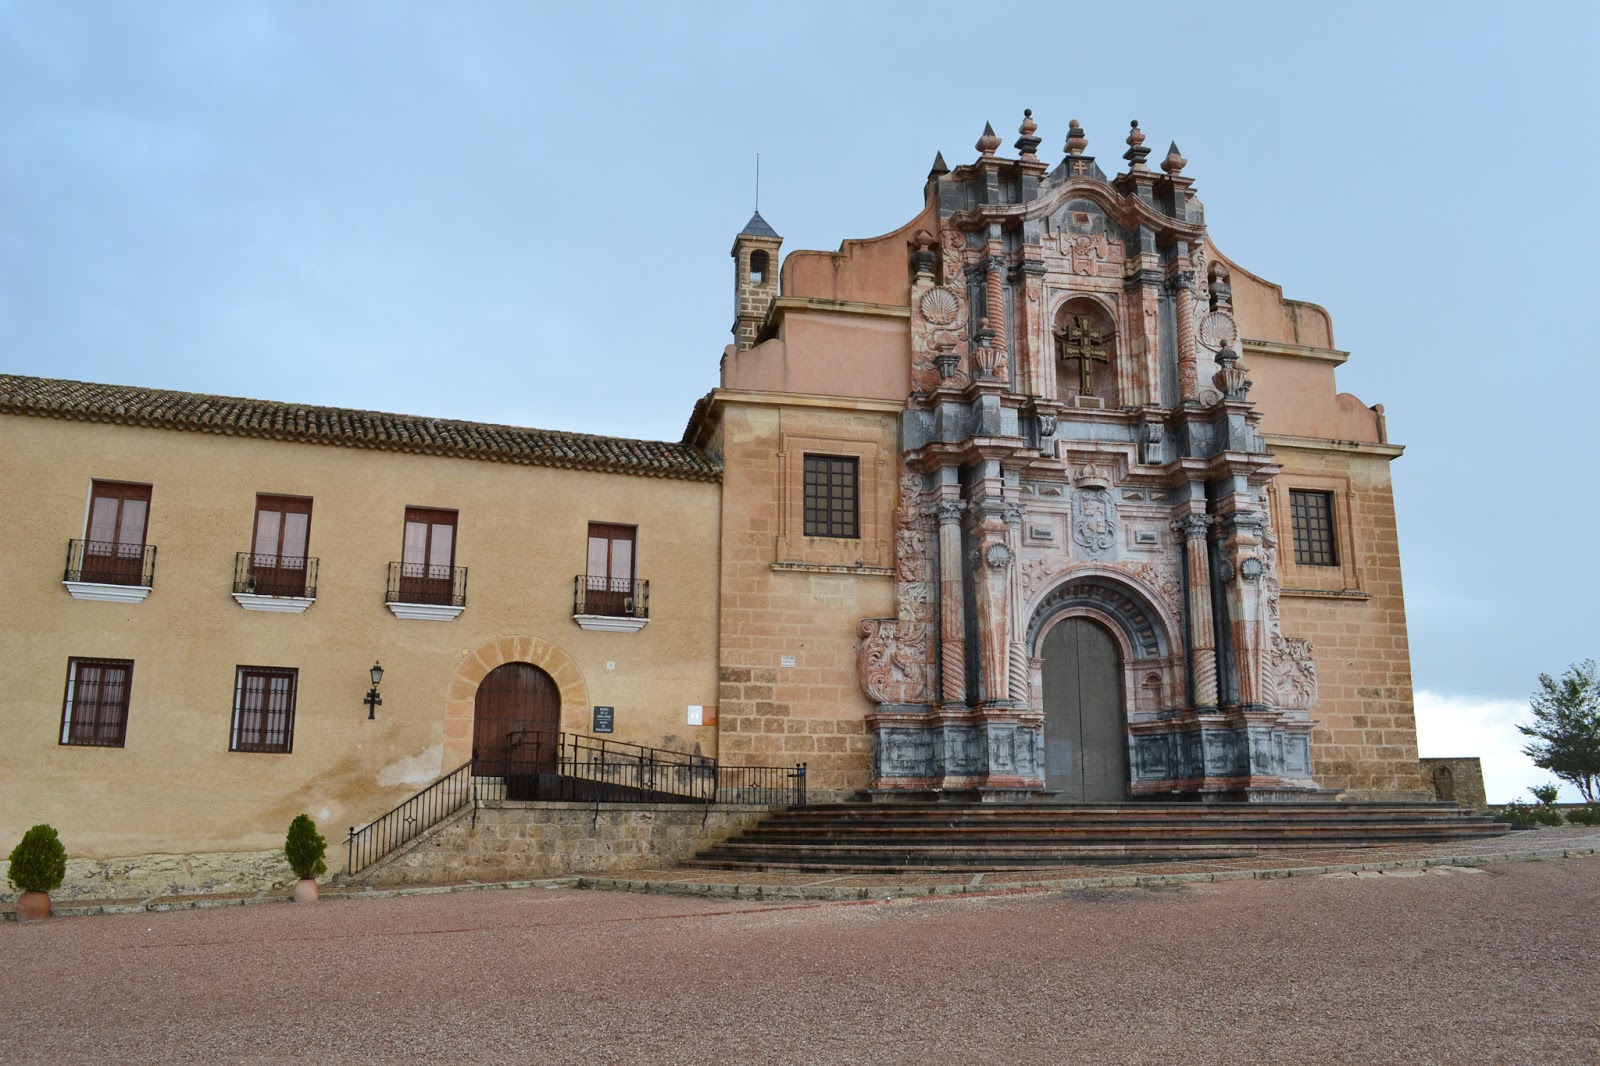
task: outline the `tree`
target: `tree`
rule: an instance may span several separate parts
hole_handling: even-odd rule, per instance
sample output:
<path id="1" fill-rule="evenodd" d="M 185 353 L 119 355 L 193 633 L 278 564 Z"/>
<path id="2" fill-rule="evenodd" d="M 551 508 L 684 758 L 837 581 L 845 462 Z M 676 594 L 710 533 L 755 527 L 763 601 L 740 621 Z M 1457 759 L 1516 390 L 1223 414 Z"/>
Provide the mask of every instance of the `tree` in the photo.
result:
<path id="1" fill-rule="evenodd" d="M 1529 700 L 1535 721 L 1530 725 L 1517 725 L 1518 730 L 1535 741 L 1521 749 L 1536 765 L 1575 785 L 1586 803 L 1595 803 L 1600 792 L 1600 675 L 1594 660 L 1589 659 L 1569 667 L 1558 679 L 1542 673 L 1539 679 L 1540 687 Z"/>

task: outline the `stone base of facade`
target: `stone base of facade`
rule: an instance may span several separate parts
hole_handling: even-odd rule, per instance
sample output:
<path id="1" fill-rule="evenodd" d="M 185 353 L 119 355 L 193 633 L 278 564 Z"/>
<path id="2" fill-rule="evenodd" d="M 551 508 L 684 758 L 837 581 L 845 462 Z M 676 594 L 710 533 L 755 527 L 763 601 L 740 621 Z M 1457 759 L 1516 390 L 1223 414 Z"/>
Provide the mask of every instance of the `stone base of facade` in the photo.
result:
<path id="1" fill-rule="evenodd" d="M 1057 795 L 1046 787 L 1042 716 L 1024 709 L 935 707 L 923 705 L 881 704 L 868 723 L 874 739 L 874 780 L 868 794 L 875 800 L 1047 801 Z M 1310 740 L 1313 723 L 1301 713 L 1255 707 L 1204 714 L 1180 714 L 1132 725 L 1128 736 L 1129 798 L 1158 800 L 1217 799 L 1254 802 L 1295 802 L 1322 794 L 1311 774 Z"/>
<path id="2" fill-rule="evenodd" d="M 756 824 L 772 808 L 752 805 L 718 805 L 711 808 L 684 804 L 603 805 L 597 817 L 595 805 L 586 803 L 506 801 L 478 809 L 475 827 L 469 811 L 422 836 L 404 851 L 356 875 L 352 881 L 372 885 L 429 884 L 463 880 L 497 881 L 555 877 L 576 873 L 652 868 L 672 865 Z"/>
<path id="3" fill-rule="evenodd" d="M 152 854 L 94 859 L 68 859 L 64 883 L 50 893 L 57 904 L 81 900 L 146 899 L 154 897 L 225 893 L 254 893 L 289 884 L 296 879 L 281 849 L 264 851 L 220 852 L 185 854 Z M 18 894 L 4 890 L 6 863 L 0 863 L 0 901 L 9 902 Z M 329 845 L 329 859 L 342 858 L 342 850 Z"/>

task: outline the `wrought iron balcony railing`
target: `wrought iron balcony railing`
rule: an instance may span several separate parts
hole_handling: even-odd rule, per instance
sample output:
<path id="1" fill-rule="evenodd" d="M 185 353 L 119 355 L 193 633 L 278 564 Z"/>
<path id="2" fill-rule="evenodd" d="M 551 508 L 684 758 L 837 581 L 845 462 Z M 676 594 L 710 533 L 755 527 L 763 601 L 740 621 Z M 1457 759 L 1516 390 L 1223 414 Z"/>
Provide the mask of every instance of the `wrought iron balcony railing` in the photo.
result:
<path id="1" fill-rule="evenodd" d="M 64 575 L 65 581 L 145 587 L 152 587 L 156 549 L 153 545 L 80 540 L 71 540 Z"/>
<path id="2" fill-rule="evenodd" d="M 316 598 L 318 559 L 313 557 L 291 557 L 245 552 L 237 553 L 233 587 L 233 593 L 275 597 Z"/>
<path id="3" fill-rule="evenodd" d="M 649 581 L 579 575 L 575 577 L 573 615 L 580 615 L 647 619 L 649 615 Z"/>
<path id="4" fill-rule="evenodd" d="M 417 604 L 460 607 L 465 607 L 468 568 L 419 563 L 390 562 L 386 595 L 386 603 Z"/>

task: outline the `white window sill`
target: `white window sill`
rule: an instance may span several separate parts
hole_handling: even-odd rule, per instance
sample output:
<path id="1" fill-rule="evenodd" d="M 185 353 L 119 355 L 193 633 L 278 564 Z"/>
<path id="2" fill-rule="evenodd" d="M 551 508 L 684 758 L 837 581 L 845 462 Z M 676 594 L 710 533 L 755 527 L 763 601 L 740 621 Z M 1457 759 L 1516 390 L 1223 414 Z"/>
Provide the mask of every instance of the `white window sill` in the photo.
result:
<path id="1" fill-rule="evenodd" d="M 256 611 L 286 613 L 304 613 L 315 601 L 315 597 L 298 597 L 270 596 L 248 593 L 232 593 L 233 598 L 247 611 Z"/>
<path id="2" fill-rule="evenodd" d="M 649 622 L 648 618 L 640 618 L 628 616 L 616 616 L 582 615 L 573 615 L 574 620 L 583 630 L 613 632 L 638 632 Z"/>
<path id="3" fill-rule="evenodd" d="M 70 595 L 76 599 L 107 602 L 134 603 L 142 602 L 151 592 L 151 586 L 133 586 L 75 581 L 62 581 Z"/>
<path id="4" fill-rule="evenodd" d="M 394 615 L 399 619 L 428 620 L 446 622 L 452 621 L 464 611 L 464 606 L 457 606 L 390 602 L 386 604 Z"/>

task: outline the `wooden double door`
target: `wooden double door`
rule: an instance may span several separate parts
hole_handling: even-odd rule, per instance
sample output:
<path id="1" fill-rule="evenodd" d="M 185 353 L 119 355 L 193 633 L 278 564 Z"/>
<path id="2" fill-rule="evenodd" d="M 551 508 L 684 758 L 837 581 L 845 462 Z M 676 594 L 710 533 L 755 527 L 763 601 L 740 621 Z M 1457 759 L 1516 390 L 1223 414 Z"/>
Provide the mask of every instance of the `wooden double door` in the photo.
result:
<path id="1" fill-rule="evenodd" d="M 1127 799 L 1128 769 L 1121 654 L 1111 634 L 1097 623 L 1081 618 L 1068 618 L 1049 630 L 1042 644 L 1045 766 L 1046 783 L 1063 802 L 1122 802 Z"/>
<path id="2" fill-rule="evenodd" d="M 478 776 L 507 776 L 511 774 L 554 773 L 560 720 L 560 692 L 551 675 L 531 663 L 507 663 L 491 671 L 479 686 L 475 699 L 473 756 Z"/>

